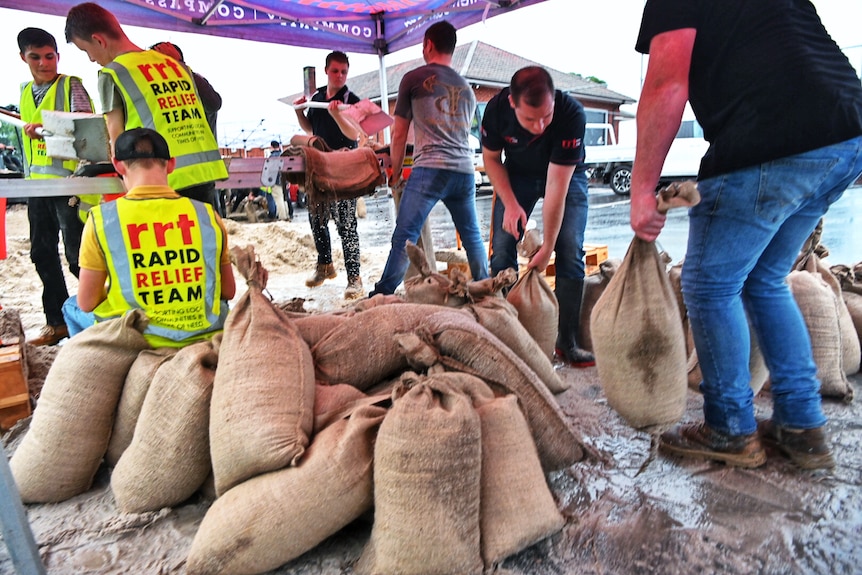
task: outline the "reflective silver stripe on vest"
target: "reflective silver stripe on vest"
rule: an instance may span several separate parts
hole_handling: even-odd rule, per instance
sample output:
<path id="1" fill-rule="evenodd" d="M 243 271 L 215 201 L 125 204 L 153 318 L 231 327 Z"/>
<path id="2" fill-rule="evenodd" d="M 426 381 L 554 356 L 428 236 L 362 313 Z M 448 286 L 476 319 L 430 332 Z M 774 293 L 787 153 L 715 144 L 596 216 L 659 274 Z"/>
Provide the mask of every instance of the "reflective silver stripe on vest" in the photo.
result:
<path id="1" fill-rule="evenodd" d="M 132 99 L 132 103 L 145 128 L 156 129 L 151 111 L 144 96 L 139 87 L 133 79 L 127 68 L 120 64 L 115 62 L 111 62 L 106 67 L 114 71 L 121 85 Z"/>
<path id="2" fill-rule="evenodd" d="M 103 248 L 110 252 L 114 267 L 120 277 L 116 278 L 124 299 L 129 309 L 137 309 L 138 305 L 132 287 L 130 270 L 118 214 L 116 202 L 102 204 L 101 210 L 106 244 Z M 100 317 L 98 319 L 111 319 Z"/>
<path id="3" fill-rule="evenodd" d="M 214 161 L 221 160 L 221 156 L 219 150 L 212 150 L 176 156 L 176 168 L 185 167 Z"/>
<path id="4" fill-rule="evenodd" d="M 129 266 L 129 258 L 124 248 L 125 244 L 118 213 L 118 201 L 100 204 L 106 242 L 118 276 L 117 281 L 120 286 L 122 295 L 129 309 L 140 309 L 135 297 L 131 270 Z M 220 267 L 220 263 L 217 259 L 216 234 L 214 228 L 209 224 L 210 220 L 206 205 L 191 200 L 196 211 L 199 223 L 202 236 L 202 256 L 205 262 L 216 262 L 215 266 Z M 222 329 L 228 313 L 228 307 L 223 301 L 218 315 L 213 313 L 209 303 L 218 301 L 221 295 L 215 293 L 216 285 L 215 272 L 208 275 L 206 286 L 205 309 L 210 327 L 207 332 Z M 159 336 L 174 341 L 181 341 L 198 334 L 149 324 L 142 333 Z M 99 317 L 99 320 L 112 319 Z"/>
<path id="5" fill-rule="evenodd" d="M 217 240 L 216 229 L 210 224 L 212 217 L 210 213 L 212 208 L 207 204 L 192 200 L 191 202 L 195 209 L 199 221 L 207 224 L 200 226 L 205 261 L 212 262 L 213 272 L 206 283 L 207 297 L 206 302 L 217 302 L 221 297 L 221 293 L 216 293 L 216 274 L 220 273 L 221 262 L 218 258 L 218 249 L 220 245 Z M 221 329 L 224 325 L 228 310 L 228 306 L 223 302 L 220 306 L 220 311 L 218 315 L 214 314 L 210 306 L 206 306 L 207 319 L 214 329 Z"/>

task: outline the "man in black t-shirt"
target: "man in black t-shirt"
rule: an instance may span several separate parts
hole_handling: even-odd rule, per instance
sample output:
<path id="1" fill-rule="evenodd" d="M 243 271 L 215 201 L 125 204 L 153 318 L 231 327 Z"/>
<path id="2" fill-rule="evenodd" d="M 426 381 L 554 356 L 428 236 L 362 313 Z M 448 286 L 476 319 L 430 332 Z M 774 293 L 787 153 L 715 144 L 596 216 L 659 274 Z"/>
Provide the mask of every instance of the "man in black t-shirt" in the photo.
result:
<path id="1" fill-rule="evenodd" d="M 631 193 L 631 225 L 637 235 L 648 242 L 656 239 L 666 220 L 656 209 L 655 191 L 662 166 L 688 99 L 710 145 L 701 163 L 698 185 L 702 201 L 689 212 L 689 239 L 681 277 L 685 303 L 702 374 L 704 423 L 689 424 L 661 435 L 661 450 L 679 455 L 716 460 L 740 467 L 757 467 L 767 462 L 761 439 L 773 443 L 800 468 L 832 468 L 835 464 L 824 429 L 826 419 L 821 409 L 820 386 L 806 326 L 786 279 L 805 241 L 827 209 L 862 172 L 862 87 L 852 66 L 824 28 L 810 1 L 726 0 L 719 2 L 693 2 L 689 0 L 647 0 L 636 49 L 651 56 L 637 112 L 638 134 Z M 755 419 L 749 369 L 750 338 L 755 336 L 770 372 L 773 419 L 758 423 Z"/>
<path id="2" fill-rule="evenodd" d="M 314 273 L 306 281 L 307 287 L 315 287 L 337 276 L 332 260 L 331 245 L 328 223 L 330 217 L 334 220 L 341 239 L 348 279 L 348 283 L 344 296 L 348 299 L 356 298 L 364 294 L 360 274 L 360 259 L 358 229 L 356 214 L 356 199 L 331 202 L 328 211 L 317 206 L 308 205 L 309 220 L 318 256 L 318 262 Z M 322 138 L 330 148 L 335 150 L 343 148 L 356 148 L 360 135 L 355 126 L 342 116 L 339 106 L 356 104 L 360 99 L 347 88 L 346 83 L 349 66 L 348 56 L 338 50 L 327 55 L 325 69 L 327 85 L 318 89 L 311 98 L 311 102 L 329 102 L 328 109 L 309 108 L 306 114 L 300 107 L 296 110 L 298 122 L 304 131 Z M 306 103 L 305 96 L 295 100 L 294 105 Z"/>
<path id="3" fill-rule="evenodd" d="M 509 86 L 489 101 L 483 116 L 482 141 L 484 165 L 496 195 L 493 211 L 493 229 L 490 264 L 492 276 L 507 268 L 518 269 L 516 245 L 523 234 L 528 218 L 539 198 L 543 198 L 543 245 L 527 265 L 544 272 L 551 255 L 555 251 L 556 294 L 559 304 L 559 326 L 555 352 L 558 358 L 571 365 L 581 367 L 595 365 L 593 355 L 578 345 L 577 336 L 585 270 L 583 244 L 588 204 L 583 142 L 586 120 L 584 109 L 577 100 L 555 89 L 549 73 L 542 68 L 533 66 L 516 71 Z"/>

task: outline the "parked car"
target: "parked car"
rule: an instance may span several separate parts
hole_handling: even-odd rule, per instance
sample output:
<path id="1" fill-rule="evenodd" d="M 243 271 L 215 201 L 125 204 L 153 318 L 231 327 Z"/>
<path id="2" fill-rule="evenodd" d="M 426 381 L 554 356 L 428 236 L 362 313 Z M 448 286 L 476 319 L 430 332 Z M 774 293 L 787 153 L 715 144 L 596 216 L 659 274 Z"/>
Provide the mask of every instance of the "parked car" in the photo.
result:
<path id="1" fill-rule="evenodd" d="M 612 124 L 587 124 L 587 130 L 604 130 L 605 136 L 597 139 L 605 145 L 586 145 L 585 150 L 585 163 L 591 169 L 591 180 L 610 186 L 613 191 L 620 195 L 629 195 L 631 188 L 631 173 L 635 155 L 634 134 L 626 139 L 631 143 L 617 144 Z M 678 180 L 696 179 L 701 159 L 710 145 L 703 138 L 702 127 L 694 120 L 683 120 L 677 135 L 670 148 L 661 173 L 659 184 L 663 185 Z"/>

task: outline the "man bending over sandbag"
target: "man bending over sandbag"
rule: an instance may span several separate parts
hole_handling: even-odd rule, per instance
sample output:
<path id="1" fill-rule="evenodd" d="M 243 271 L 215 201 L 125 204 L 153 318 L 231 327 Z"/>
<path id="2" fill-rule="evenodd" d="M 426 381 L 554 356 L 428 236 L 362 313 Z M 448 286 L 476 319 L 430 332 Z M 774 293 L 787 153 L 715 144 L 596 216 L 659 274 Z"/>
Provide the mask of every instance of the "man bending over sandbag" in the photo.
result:
<path id="1" fill-rule="evenodd" d="M 72 295 L 62 308 L 71 337 L 97 321 L 119 317 L 131 309 L 142 309 L 150 319 L 143 336 L 154 347 L 181 347 L 210 337 L 222 329 L 228 310 L 227 301 L 234 297 L 236 288 L 227 245 L 227 237 L 222 220 L 210 204 L 182 197 L 168 186 L 167 178 L 176 164 L 163 137 L 150 128 L 136 128 L 122 133 L 115 142 L 113 162 L 117 172 L 122 176 L 128 193 L 117 201 L 101 204 L 91 210 L 84 228 L 79 260 L 81 268 L 77 298 Z"/>
<path id="2" fill-rule="evenodd" d="M 594 355 L 578 346 L 577 337 L 585 272 L 583 242 L 587 219 L 588 190 L 583 143 L 586 121 L 585 110 L 577 100 L 555 89 L 550 74 L 541 67 L 532 66 L 516 71 L 509 85 L 490 100 L 484 113 L 482 125 L 482 147 L 485 168 L 495 192 L 490 264 L 492 277 L 508 268 L 518 269 L 516 245 L 525 230 L 528 218 L 539 198 L 543 198 L 543 245 L 527 265 L 544 272 L 554 251 L 556 274 L 555 293 L 559 303 L 559 326 L 555 352 L 560 360 L 577 367 L 595 366 Z"/>
<path id="3" fill-rule="evenodd" d="M 770 3 L 730 0 L 719 2 L 691 2 L 687 0 L 647 0 L 635 49 L 651 55 L 637 115 L 637 142 L 631 189 L 631 225 L 637 235 L 648 242 L 657 238 L 667 217 L 657 211 L 655 191 L 664 159 L 676 134 L 688 99 L 710 145 L 701 163 L 697 182 L 702 201 L 690 210 L 688 245 L 682 270 L 682 288 L 702 374 L 704 423 L 689 424 L 662 435 L 661 448 L 674 454 L 721 461 L 734 466 L 757 467 L 767 460 L 760 439 L 773 443 L 799 467 L 811 469 L 835 466 L 827 438 L 810 338 L 800 310 L 785 280 L 802 246 L 828 208 L 862 172 L 862 88 L 852 66 L 824 28 L 810 1 L 786 3 L 779 9 Z M 770 372 L 773 407 L 772 419 L 761 423 L 759 437 L 749 373 L 749 319 Z"/>

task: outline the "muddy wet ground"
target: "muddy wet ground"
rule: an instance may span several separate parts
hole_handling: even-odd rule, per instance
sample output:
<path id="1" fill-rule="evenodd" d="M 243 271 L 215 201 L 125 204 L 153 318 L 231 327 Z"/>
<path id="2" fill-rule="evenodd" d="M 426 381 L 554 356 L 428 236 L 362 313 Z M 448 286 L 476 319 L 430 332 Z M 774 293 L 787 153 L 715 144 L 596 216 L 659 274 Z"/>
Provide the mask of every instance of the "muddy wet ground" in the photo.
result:
<path id="1" fill-rule="evenodd" d="M 506 560 L 497 572 L 506 575 L 606 574 L 686 574 L 693 573 L 742 574 L 862 574 L 862 404 L 824 401 L 838 467 L 832 472 L 800 472 L 777 453 L 769 452 L 768 464 L 757 470 L 742 470 L 715 463 L 657 457 L 642 473 L 637 473 L 649 453 L 650 437 L 629 428 L 607 405 L 595 369 L 561 368 L 560 375 L 573 386 L 558 398 L 571 423 L 600 455 L 547 477 L 567 523 L 561 532 Z M 59 504 L 28 505 L 29 519 L 48 574 L 183 574 L 186 556 L 209 503 L 201 497 L 155 514 L 125 515 L 118 512 L 109 485 L 109 471 L 101 469 L 92 490 Z M 368 520 L 356 522 L 303 556 L 271 573 L 306 575 L 349 574 L 371 532 Z M 5 306 L 15 294 L 28 330 L 39 327 L 38 281 L 24 249 L 25 230 L 10 229 L 11 259 L 0 263 L 0 299 Z M 272 286 L 276 300 L 302 295 L 323 308 L 338 302 L 345 285 L 343 275 L 312 291 L 302 285 L 314 259 L 297 264 L 291 255 L 289 264 L 264 258 L 271 274 L 283 279 Z M 260 238 L 279 231 L 275 238 L 286 245 L 296 233 L 308 231 L 300 213 L 296 221 L 242 228 L 242 235 L 253 229 Z M 363 242 L 363 275 L 367 286 L 379 276 L 387 251 Z M 691 390 L 685 420 L 700 420 L 700 396 Z M 769 417 L 771 410 L 768 390 L 755 399 L 759 417 Z M 50 351 L 33 353 L 33 377 L 39 377 L 39 367 L 50 364 Z M 6 547 L 0 544 L 0 574 L 15 573 Z M 2 437 L 11 456 L 25 426 Z M 862 396 L 862 374 L 850 378 L 858 398 Z M 369 219 L 360 222 L 361 227 L 376 227 L 369 204 Z M 859 233 L 848 227 L 845 236 Z"/>
<path id="2" fill-rule="evenodd" d="M 757 470 L 741 470 L 721 464 L 657 457 L 641 475 L 637 474 L 649 451 L 649 437 L 628 428 L 606 403 L 594 368 L 579 370 L 564 368 L 560 373 L 573 387 L 558 398 L 571 423 L 602 456 L 549 475 L 549 483 L 567 522 L 563 531 L 506 560 L 497 572 L 508 575 L 692 573 L 753 574 L 849 574 L 860 573 L 862 530 L 862 406 L 825 401 L 838 467 L 832 472 L 806 472 L 798 470 L 779 454 L 770 451 L 767 465 Z M 48 574 L 183 573 L 185 557 L 208 504 L 203 498 L 157 513 L 124 516 L 117 511 L 109 486 L 109 473 L 102 469 L 92 490 L 62 503 L 28 506 L 29 518 Z M 371 523 L 360 520 L 306 554 L 271 573 L 312 575 L 349 574 L 370 533 Z M 686 420 L 700 418 L 700 396 L 690 391 Z M 758 416 L 768 417 L 771 411 L 768 391 L 757 397 Z M 0 573 L 13 573 L 7 550 L 0 548 Z M 862 376 L 851 377 L 857 396 L 862 390 Z M 14 448 L 15 433 L 7 436 Z"/>

